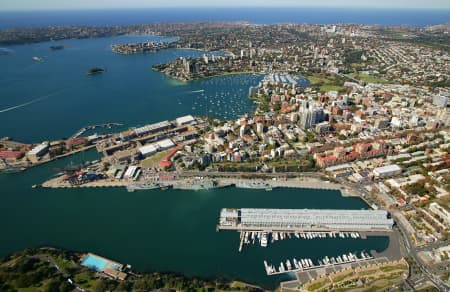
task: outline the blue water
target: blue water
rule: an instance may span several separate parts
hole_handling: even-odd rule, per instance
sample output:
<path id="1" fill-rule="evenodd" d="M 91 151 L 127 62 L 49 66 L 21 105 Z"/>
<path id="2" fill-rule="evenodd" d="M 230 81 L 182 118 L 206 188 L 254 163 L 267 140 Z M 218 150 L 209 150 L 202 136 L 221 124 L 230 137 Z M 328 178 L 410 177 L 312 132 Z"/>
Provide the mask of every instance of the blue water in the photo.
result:
<path id="1" fill-rule="evenodd" d="M 103 259 L 92 255 L 88 255 L 83 261 L 82 264 L 87 266 L 98 271 L 102 271 L 105 267 L 107 265 L 107 261 Z"/>
<path id="2" fill-rule="evenodd" d="M 0 5 L 0 28 L 27 27 L 34 27 L 56 25 L 122 25 L 170 21 L 168 22 L 187 21 L 247 21 L 258 24 L 284 23 L 288 22 L 322 24 L 339 23 L 377 24 L 386 25 L 402 25 L 423 26 L 450 22 L 450 9 L 441 10 L 421 9 L 360 9 L 338 8 L 185 8 L 131 9 L 123 9 L 75 11 L 3 12 Z"/>
<path id="3" fill-rule="evenodd" d="M 121 36 L 109 38 L 74 40 L 66 40 L 55 42 L 13 46 L 7 47 L 15 53 L 8 55 L 0 55 L 0 137 L 7 136 L 26 142 L 58 139 L 71 136 L 80 128 L 89 125 L 111 122 L 123 123 L 126 127 L 143 125 L 149 123 L 170 119 L 189 114 L 204 115 L 228 119 L 235 118 L 247 112 L 253 112 L 255 105 L 248 97 L 248 87 L 257 85 L 262 78 L 258 75 L 232 76 L 214 78 L 190 82 L 179 82 L 151 69 L 153 64 L 171 61 L 181 56 L 202 56 L 203 52 L 191 50 L 171 49 L 154 53 L 130 55 L 118 55 L 111 52 L 110 44 L 162 39 L 154 36 Z M 95 66 L 105 67 L 108 71 L 102 75 L 86 76 L 85 71 Z M 49 45 L 64 44 L 65 50 L 49 51 Z M 43 57 L 43 62 L 34 61 L 33 56 Z"/>

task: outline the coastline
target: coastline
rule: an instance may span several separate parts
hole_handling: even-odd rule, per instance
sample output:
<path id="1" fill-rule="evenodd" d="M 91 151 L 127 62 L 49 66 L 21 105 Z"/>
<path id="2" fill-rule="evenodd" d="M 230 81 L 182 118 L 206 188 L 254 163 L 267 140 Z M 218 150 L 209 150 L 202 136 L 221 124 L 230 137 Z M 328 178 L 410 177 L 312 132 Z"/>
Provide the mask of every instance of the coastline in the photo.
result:
<path id="1" fill-rule="evenodd" d="M 301 177 L 279 180 L 281 179 L 255 179 L 231 178 L 223 176 L 224 177 L 216 177 L 213 179 L 217 184 L 216 188 L 232 187 L 241 184 L 248 184 L 252 183 L 267 186 L 274 188 L 292 188 L 307 189 L 330 190 L 342 191 L 346 188 L 339 184 L 334 183 L 316 178 L 308 177 Z M 116 179 L 97 181 L 91 182 L 80 185 L 71 185 L 67 182 L 61 180 L 61 177 L 56 177 L 44 182 L 41 186 L 44 188 L 86 188 L 109 187 L 125 187 L 137 184 L 154 183 L 154 181 L 150 181 L 142 180 L 138 181 L 128 180 L 114 180 Z M 202 181 L 197 179 L 192 179 L 192 177 L 188 177 L 186 178 L 179 178 L 175 180 L 166 182 L 161 182 L 160 185 L 166 187 L 172 187 L 175 189 L 189 189 L 186 185 L 190 184 L 194 181 Z M 204 173 L 203 181 L 209 181 L 208 174 Z"/>

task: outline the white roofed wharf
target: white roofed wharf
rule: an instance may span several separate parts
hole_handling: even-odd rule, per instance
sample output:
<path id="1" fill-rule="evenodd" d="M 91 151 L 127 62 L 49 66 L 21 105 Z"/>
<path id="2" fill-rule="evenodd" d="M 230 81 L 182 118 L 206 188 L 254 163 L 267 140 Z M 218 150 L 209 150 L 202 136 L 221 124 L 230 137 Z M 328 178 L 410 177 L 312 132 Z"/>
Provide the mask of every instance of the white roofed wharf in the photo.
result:
<path id="1" fill-rule="evenodd" d="M 164 149 L 168 149 L 175 146 L 175 145 L 172 140 L 168 139 L 163 139 L 165 140 L 162 140 L 156 143 L 159 147 L 160 148 Z"/>
<path id="2" fill-rule="evenodd" d="M 27 153 L 27 154 L 32 155 L 38 155 L 42 152 L 47 148 L 49 147 L 49 143 L 48 142 L 44 142 L 36 146 Z"/>
<path id="3" fill-rule="evenodd" d="M 157 152 L 158 151 L 158 147 L 157 146 L 153 144 L 149 144 L 139 148 L 139 152 L 143 155 L 145 156 L 153 154 Z"/>
<path id="4" fill-rule="evenodd" d="M 287 229 L 296 230 L 330 230 L 353 231 L 391 230 L 393 225 L 393 219 L 388 218 L 388 213 L 384 210 L 329 210 L 307 209 L 258 209 L 244 208 L 242 209 L 222 209 L 219 223 L 219 227 L 234 227 L 234 229 L 242 229 L 283 230 Z"/>
<path id="5" fill-rule="evenodd" d="M 176 119 L 176 122 L 178 126 L 190 124 L 192 124 L 196 123 L 196 119 L 191 115 L 185 115 L 187 116 L 180 117 Z"/>
<path id="6" fill-rule="evenodd" d="M 143 155 L 145 156 L 153 154 L 160 150 L 165 150 L 173 147 L 176 145 L 172 140 L 168 139 L 166 139 L 150 144 L 144 146 L 139 148 L 139 152 Z"/>
<path id="7" fill-rule="evenodd" d="M 148 133 L 155 132 L 171 127 L 171 123 L 168 121 L 164 121 L 149 125 L 148 125 L 138 128 L 137 127 L 134 131 L 136 135 L 143 135 Z"/>

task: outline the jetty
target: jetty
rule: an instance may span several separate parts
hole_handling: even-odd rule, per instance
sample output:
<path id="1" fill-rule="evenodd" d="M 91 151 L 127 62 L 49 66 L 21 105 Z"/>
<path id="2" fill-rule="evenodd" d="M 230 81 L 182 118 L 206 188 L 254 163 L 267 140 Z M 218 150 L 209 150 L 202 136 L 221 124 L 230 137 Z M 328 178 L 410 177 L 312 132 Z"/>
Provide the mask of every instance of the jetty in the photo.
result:
<path id="1" fill-rule="evenodd" d="M 112 122 L 114 123 L 108 123 L 93 125 L 87 126 L 82 128 L 75 133 L 69 138 L 72 139 L 77 138 L 83 135 L 86 131 L 93 130 L 99 128 L 111 128 L 115 126 L 122 126 L 124 125 L 120 123 L 116 123 Z"/>

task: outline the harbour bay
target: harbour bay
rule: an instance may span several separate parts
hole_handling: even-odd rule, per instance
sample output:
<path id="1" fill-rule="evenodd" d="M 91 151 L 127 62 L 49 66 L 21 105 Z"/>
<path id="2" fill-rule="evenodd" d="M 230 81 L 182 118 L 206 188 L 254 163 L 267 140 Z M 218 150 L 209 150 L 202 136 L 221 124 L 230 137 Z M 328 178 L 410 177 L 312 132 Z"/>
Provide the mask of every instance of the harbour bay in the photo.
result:
<path id="1" fill-rule="evenodd" d="M 270 192 L 230 188 L 200 192 L 174 190 L 127 193 L 124 188 L 72 189 L 31 189 L 32 185 L 41 183 L 56 172 L 56 168 L 98 158 L 96 151 L 92 150 L 43 165 L 18 174 L 1 175 L 0 215 L 4 238 L 0 243 L 0 257 L 27 247 L 53 246 L 76 251 L 91 251 L 133 266 L 136 271 L 174 271 L 191 276 L 239 279 L 271 289 L 287 276 L 266 276 L 262 261 L 279 262 L 291 257 L 308 257 L 314 260 L 327 256 L 336 256 L 345 252 L 384 250 L 389 244 L 388 237 L 370 237 L 366 239 L 325 239 L 303 240 L 293 239 L 275 243 L 266 249 L 256 246 L 246 247 L 243 253 L 238 253 L 239 235 L 235 232 L 215 232 L 220 209 L 225 207 L 280 208 L 360 209 L 368 206 L 358 199 L 342 197 L 339 192 L 302 189 L 277 189 Z M 167 61 L 182 56 L 201 56 L 204 52 L 178 49 L 140 55 L 122 56 L 111 53 L 110 45 L 114 43 L 162 39 L 158 37 L 123 36 L 103 39 L 74 40 L 10 47 L 15 54 L 0 57 L 0 110 L 11 109 L 0 113 L 1 135 L 28 142 L 56 139 L 69 136 L 83 126 L 107 122 L 121 122 L 127 127 L 173 118 L 186 114 L 210 115 L 221 118 L 235 118 L 254 109 L 254 104 L 247 96 L 249 86 L 256 85 L 262 77 L 255 75 L 241 75 L 213 78 L 186 83 L 172 80 L 150 68 L 152 64 Z M 83 72 L 93 66 L 107 67 L 106 74 L 88 77 Z M 51 52 L 47 47 L 56 44 L 65 44 L 65 50 Z M 33 56 L 43 56 L 44 62 L 32 61 Z"/>
<path id="2" fill-rule="evenodd" d="M 209 115 L 221 118 L 235 118 L 244 113 L 253 111 L 254 104 L 247 96 L 249 87 L 257 84 L 263 78 L 258 75 L 249 75 L 227 76 L 185 83 L 172 80 L 160 73 L 152 71 L 151 66 L 180 57 L 192 57 L 204 55 L 202 51 L 177 49 L 164 50 L 156 53 L 129 55 L 125 56 L 112 53 L 110 44 L 168 39 L 154 36 L 121 36 L 117 37 L 83 40 L 69 40 L 47 43 L 8 47 L 14 54 L 0 56 L 0 111 L 1 135 L 10 137 L 27 142 L 68 137 L 84 126 L 108 122 L 121 122 L 127 127 L 142 125 L 187 114 Z M 95 66 L 106 67 L 107 73 L 95 76 L 85 76 L 84 71 Z M 67 46 L 64 50 L 50 51 L 49 46 L 60 44 Z M 42 62 L 33 61 L 33 56 L 39 56 L 43 58 Z"/>
<path id="3" fill-rule="evenodd" d="M 315 239 L 311 240 L 293 239 L 275 243 L 264 249 L 258 245 L 245 247 L 242 253 L 238 252 L 239 236 L 237 232 L 215 232 L 220 209 L 224 207 L 285 208 L 310 208 L 355 209 L 368 208 L 360 199 L 342 197 L 339 192 L 304 189 L 276 189 L 270 192 L 230 188 L 207 191 L 195 191 L 162 190 L 129 193 L 123 188 L 67 189 L 32 189 L 31 185 L 42 182 L 55 172 L 55 168 L 98 158 L 96 151 L 92 150 L 86 153 L 55 161 L 19 174 L 0 175 L 3 190 L 0 199 L 3 239 L 0 243 L 0 257 L 27 247 L 54 246 L 70 250 L 94 252 L 127 264 L 131 264 L 136 271 L 172 271 L 205 278 L 220 276 L 229 279 L 239 279 L 271 289 L 290 276 L 266 276 L 263 264 L 264 259 L 274 263 L 294 257 L 308 257 L 314 260 L 327 256 L 336 256 L 343 253 L 375 250 L 380 252 L 387 248 L 389 241 L 387 237 L 369 237 L 365 239 Z"/>

